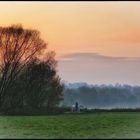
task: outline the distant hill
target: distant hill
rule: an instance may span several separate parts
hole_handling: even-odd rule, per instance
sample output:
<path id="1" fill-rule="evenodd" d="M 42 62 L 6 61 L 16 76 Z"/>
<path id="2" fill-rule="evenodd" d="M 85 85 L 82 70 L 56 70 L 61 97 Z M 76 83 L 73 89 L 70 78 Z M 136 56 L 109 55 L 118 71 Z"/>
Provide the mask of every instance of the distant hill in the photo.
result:
<path id="1" fill-rule="evenodd" d="M 112 85 L 90 85 L 86 83 L 65 83 L 64 94 L 64 105 L 67 106 L 72 106 L 77 100 L 80 106 L 81 105 L 82 105 L 87 108 L 140 108 L 140 86 L 121 85 L 120 84 Z"/>

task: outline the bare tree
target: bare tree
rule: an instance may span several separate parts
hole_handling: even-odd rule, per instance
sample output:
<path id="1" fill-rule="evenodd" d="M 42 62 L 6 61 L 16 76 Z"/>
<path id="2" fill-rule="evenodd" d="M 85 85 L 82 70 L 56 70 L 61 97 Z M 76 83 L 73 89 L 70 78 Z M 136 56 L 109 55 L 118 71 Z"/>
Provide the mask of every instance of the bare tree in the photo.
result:
<path id="1" fill-rule="evenodd" d="M 1 81 L 0 82 L 0 105 L 1 105 L 3 97 L 5 96 L 5 92 L 9 85 L 13 84 L 12 83 L 20 73 L 25 66 L 30 62 L 30 60 L 39 55 L 47 46 L 45 42 L 40 38 L 40 33 L 36 30 L 27 29 L 23 29 L 21 25 L 13 25 L 9 27 L 0 27 L 0 70 Z"/>

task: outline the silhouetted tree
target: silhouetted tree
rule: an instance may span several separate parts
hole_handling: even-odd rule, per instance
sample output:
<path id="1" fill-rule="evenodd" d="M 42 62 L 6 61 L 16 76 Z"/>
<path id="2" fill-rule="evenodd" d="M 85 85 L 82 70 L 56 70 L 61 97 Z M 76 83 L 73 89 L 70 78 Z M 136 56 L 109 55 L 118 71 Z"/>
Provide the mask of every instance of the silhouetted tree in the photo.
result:
<path id="1" fill-rule="evenodd" d="M 34 109 L 37 110 L 43 108 L 44 108 L 49 112 L 57 105 L 62 98 L 63 97 L 62 93 L 63 89 L 63 85 L 61 84 L 60 83 L 60 79 L 56 72 L 56 62 L 54 58 L 54 53 L 52 52 L 46 55 L 49 57 L 45 60 L 41 61 L 38 59 L 33 59 L 26 68 L 22 76 L 22 81 L 24 80 L 25 85 L 24 90 L 25 88 L 25 99 L 26 105 L 30 107 L 30 109 Z"/>
<path id="2" fill-rule="evenodd" d="M 21 25 L 13 25 L 9 27 L 0 27 L 0 60 L 1 58 L 0 67 L 0 107 L 1 111 L 7 112 L 10 110 L 11 112 L 15 110 L 18 112 L 20 110 L 25 109 L 25 107 L 33 109 L 39 109 L 43 106 L 50 108 L 54 107 L 59 101 L 61 96 L 63 87 L 60 83 L 60 79 L 56 72 L 56 62 L 54 58 L 54 53 L 52 52 L 47 53 L 44 59 L 39 59 L 39 57 L 44 50 L 47 46 L 45 42 L 40 38 L 40 33 L 36 30 L 27 29 L 23 29 Z"/>
<path id="3" fill-rule="evenodd" d="M 12 25 L 14 26 L 6 27 L 0 27 L 0 61 L 1 59 L 0 66 L 1 77 L 0 86 L 0 105 L 2 105 L 2 101 L 5 95 L 6 91 L 6 90 L 11 83 L 15 80 L 17 76 L 24 67 L 29 63 L 31 59 L 41 52 L 42 49 L 46 48 L 46 43 L 41 39 L 40 38 L 40 34 L 38 31 L 34 30 L 23 29 L 21 25 Z"/>

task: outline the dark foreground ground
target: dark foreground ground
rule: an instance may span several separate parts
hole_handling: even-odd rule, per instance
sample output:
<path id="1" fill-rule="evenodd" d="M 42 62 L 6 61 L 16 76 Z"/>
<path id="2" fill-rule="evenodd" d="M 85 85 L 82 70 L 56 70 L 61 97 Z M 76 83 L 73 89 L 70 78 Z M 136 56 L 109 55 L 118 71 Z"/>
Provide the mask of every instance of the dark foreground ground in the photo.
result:
<path id="1" fill-rule="evenodd" d="M 0 138 L 140 138 L 140 112 L 95 112 L 97 113 L 85 114 L 67 114 L 63 115 L 43 116 L 1 116 L 0 119 Z"/>

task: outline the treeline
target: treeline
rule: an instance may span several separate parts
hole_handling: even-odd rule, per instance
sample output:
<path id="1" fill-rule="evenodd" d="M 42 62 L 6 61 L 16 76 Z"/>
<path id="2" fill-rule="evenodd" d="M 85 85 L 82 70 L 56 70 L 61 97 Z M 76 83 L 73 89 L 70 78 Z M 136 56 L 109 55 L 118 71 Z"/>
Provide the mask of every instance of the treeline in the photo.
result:
<path id="1" fill-rule="evenodd" d="M 122 85 L 114 85 L 116 86 L 110 85 L 103 85 L 99 86 L 97 85 L 93 85 L 81 84 L 81 87 L 79 83 L 77 87 L 76 88 L 76 83 L 74 87 L 74 84 L 71 86 L 65 86 L 64 95 L 64 106 L 72 106 L 76 101 L 80 104 L 78 105 L 82 105 L 86 108 L 92 108 L 96 109 L 100 108 L 104 109 L 115 108 L 139 108 L 140 106 L 140 87 L 136 86 Z"/>

